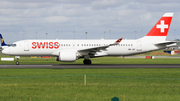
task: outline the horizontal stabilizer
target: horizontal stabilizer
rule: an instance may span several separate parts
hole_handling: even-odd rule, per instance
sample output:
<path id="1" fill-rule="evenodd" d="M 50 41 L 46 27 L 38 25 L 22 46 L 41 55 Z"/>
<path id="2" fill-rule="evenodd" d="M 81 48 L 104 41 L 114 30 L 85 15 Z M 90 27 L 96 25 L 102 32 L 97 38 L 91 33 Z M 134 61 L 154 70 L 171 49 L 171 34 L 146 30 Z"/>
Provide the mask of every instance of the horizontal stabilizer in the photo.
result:
<path id="1" fill-rule="evenodd" d="M 160 42 L 153 44 L 156 45 L 168 45 L 173 44 L 178 42 L 175 41 L 163 41 L 165 42 Z"/>

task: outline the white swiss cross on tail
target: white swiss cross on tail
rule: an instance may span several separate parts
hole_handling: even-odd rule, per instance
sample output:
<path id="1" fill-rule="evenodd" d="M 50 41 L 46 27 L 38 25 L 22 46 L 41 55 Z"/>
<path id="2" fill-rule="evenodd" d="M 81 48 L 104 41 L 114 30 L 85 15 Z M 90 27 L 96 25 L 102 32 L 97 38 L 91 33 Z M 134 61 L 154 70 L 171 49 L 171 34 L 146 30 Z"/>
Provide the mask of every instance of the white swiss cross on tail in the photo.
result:
<path id="1" fill-rule="evenodd" d="M 156 28 L 160 28 L 161 29 L 161 33 L 164 33 L 164 29 L 169 27 L 167 26 L 169 25 L 165 25 L 164 20 L 161 20 L 161 24 L 156 26 Z"/>
<path id="2" fill-rule="evenodd" d="M 146 36 L 155 36 L 153 37 L 159 39 L 161 37 L 165 37 L 162 39 L 166 38 L 168 31 L 170 27 L 170 25 L 173 15 L 173 13 L 165 13 L 161 18 L 154 26 L 149 32 Z"/>

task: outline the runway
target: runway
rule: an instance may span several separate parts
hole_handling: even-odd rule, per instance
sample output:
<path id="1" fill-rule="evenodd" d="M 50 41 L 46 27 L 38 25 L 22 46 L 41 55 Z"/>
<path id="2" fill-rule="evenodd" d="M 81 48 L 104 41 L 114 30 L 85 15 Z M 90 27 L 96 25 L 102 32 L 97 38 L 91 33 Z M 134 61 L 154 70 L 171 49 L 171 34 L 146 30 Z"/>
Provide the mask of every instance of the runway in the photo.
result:
<path id="1" fill-rule="evenodd" d="M 106 68 L 180 68 L 180 64 L 116 64 L 118 65 L 114 64 L 110 64 L 106 65 L 104 64 L 100 64 L 98 65 L 0 65 L 0 68 L 47 68 L 52 69 L 50 68 L 54 69 L 52 68 L 57 69 L 76 69 L 80 68 L 85 69 L 87 68 L 92 69 L 90 68 L 96 69 L 103 68 L 101 69 Z"/>

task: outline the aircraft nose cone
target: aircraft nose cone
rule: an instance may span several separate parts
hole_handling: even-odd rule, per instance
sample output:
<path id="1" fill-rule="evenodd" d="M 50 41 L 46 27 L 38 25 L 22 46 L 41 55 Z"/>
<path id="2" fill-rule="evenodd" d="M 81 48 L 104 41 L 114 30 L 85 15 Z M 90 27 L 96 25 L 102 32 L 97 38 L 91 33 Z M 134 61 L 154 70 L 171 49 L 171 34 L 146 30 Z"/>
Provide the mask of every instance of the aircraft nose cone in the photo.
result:
<path id="1" fill-rule="evenodd" d="M 4 54 L 9 54 L 9 49 L 3 49 L 2 52 Z"/>

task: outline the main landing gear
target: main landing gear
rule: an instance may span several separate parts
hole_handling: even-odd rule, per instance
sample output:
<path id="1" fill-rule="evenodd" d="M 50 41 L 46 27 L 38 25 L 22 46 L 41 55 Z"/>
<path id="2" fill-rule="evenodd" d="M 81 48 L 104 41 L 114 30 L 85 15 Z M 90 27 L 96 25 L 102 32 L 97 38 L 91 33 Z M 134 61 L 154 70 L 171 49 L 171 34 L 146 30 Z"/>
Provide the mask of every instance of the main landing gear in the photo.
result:
<path id="1" fill-rule="evenodd" d="M 86 65 L 91 65 L 92 61 L 91 63 L 91 60 L 87 59 L 84 59 L 83 63 Z"/>

